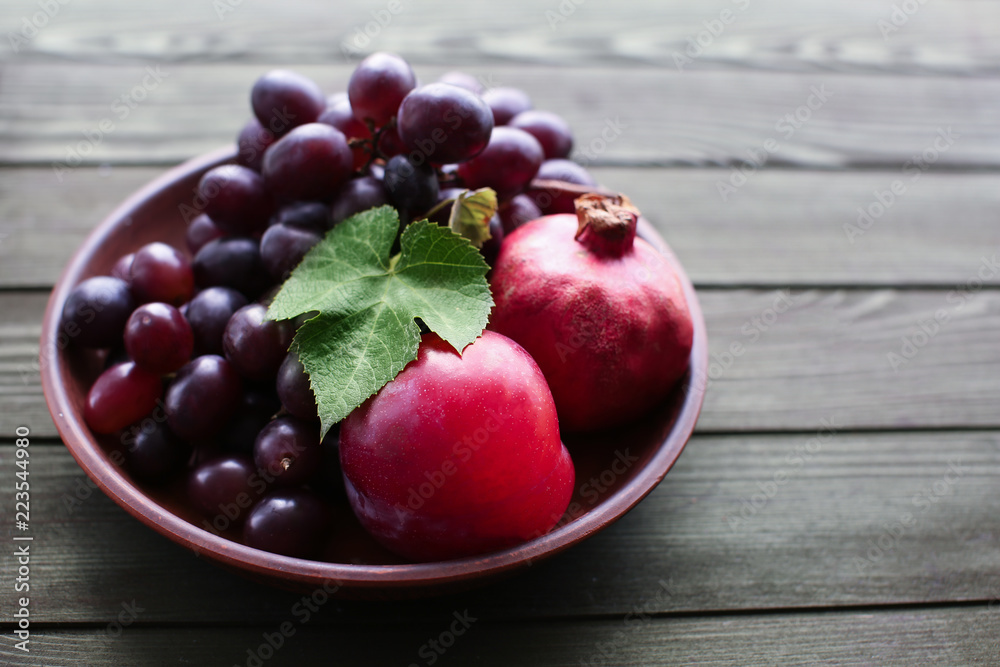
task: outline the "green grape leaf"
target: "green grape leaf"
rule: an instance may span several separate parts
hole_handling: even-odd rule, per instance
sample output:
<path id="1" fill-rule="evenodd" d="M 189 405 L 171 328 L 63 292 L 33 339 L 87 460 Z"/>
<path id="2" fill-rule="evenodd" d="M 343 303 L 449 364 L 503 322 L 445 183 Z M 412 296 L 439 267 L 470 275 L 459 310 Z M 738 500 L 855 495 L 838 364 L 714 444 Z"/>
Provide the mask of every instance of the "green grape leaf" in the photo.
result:
<path id="1" fill-rule="evenodd" d="M 452 207 L 449 224 L 452 230 L 468 239 L 476 248 L 481 248 L 484 242 L 491 238 L 489 227 L 491 218 L 497 213 L 498 205 L 496 192 L 490 188 L 482 188 L 474 191 L 465 191 L 458 195 Z"/>
<path id="2" fill-rule="evenodd" d="M 407 226 L 400 239 L 400 254 L 389 256 L 400 225 L 396 209 L 385 206 L 358 214 L 337 225 L 305 257 L 283 285 L 268 309 L 268 319 L 285 320 L 312 313 L 312 317 L 299 327 L 292 344 L 309 375 L 322 423 L 322 435 L 396 376 L 416 355 L 421 337 L 417 318 L 460 352 L 480 335 L 487 324 L 493 302 L 485 276 L 489 266 L 467 239 L 424 219 Z"/>

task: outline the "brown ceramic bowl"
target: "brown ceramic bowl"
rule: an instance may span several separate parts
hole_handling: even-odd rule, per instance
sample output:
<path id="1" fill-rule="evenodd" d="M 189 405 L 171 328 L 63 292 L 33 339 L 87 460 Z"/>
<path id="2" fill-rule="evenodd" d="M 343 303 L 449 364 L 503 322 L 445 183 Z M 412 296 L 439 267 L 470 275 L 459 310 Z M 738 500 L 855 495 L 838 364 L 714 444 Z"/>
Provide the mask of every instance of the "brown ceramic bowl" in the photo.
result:
<path id="1" fill-rule="evenodd" d="M 702 404 L 707 374 L 707 341 L 704 321 L 693 287 L 671 252 L 652 228 L 644 225 L 639 234 L 654 242 L 679 271 L 694 318 L 695 334 L 689 373 L 660 408 L 635 423 L 608 432 L 565 438 L 577 470 L 578 488 L 565 518 L 554 531 L 512 549 L 448 562 L 405 564 L 382 549 L 362 530 L 345 503 L 340 512 L 340 527 L 325 554 L 329 562 L 295 559 L 257 550 L 237 543 L 238 533 L 204 530 L 202 517 L 195 514 L 186 502 L 181 484 L 153 489 L 138 485 L 110 455 L 118 444 L 114 438 L 94 437 L 81 418 L 86 395 L 103 364 L 102 354 L 61 345 L 58 339 L 60 317 L 65 301 L 76 284 L 89 277 L 109 273 L 116 259 L 151 241 L 163 241 L 183 250 L 185 225 L 179 206 L 190 203 L 197 181 L 207 169 L 233 159 L 234 148 L 226 148 L 194 159 L 173 169 L 131 196 L 95 229 L 64 270 L 50 298 L 43 324 L 40 357 L 45 398 L 63 440 L 82 468 L 109 497 L 142 522 L 176 542 L 244 575 L 284 588 L 308 591 L 324 586 L 336 596 L 360 598 L 400 598 L 447 592 L 476 586 L 564 550 L 610 525 L 631 509 L 661 481 L 677 459 L 693 431 Z M 584 486 L 593 477 L 601 484 Z"/>

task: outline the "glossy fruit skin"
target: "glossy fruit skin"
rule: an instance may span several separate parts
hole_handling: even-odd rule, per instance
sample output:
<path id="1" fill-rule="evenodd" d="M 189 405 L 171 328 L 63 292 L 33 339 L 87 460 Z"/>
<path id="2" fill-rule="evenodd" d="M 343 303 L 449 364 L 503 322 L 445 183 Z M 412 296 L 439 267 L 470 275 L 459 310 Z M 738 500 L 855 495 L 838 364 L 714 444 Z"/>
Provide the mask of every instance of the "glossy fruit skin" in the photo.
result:
<path id="1" fill-rule="evenodd" d="M 382 127 L 395 115 L 402 100 L 416 85 L 416 77 L 408 62 L 394 53 L 377 52 L 368 56 L 359 64 L 350 77 L 347 91 L 350 104 L 356 118 L 360 121 L 372 121 L 376 127 Z"/>
<path id="2" fill-rule="evenodd" d="M 262 173 L 265 184 L 274 197 L 282 201 L 311 200 L 322 200 L 329 197 L 341 184 L 347 181 L 353 170 L 354 159 L 344 134 L 332 126 L 322 123 L 309 123 L 295 128 L 272 145 L 265 154 L 262 166 Z"/>
<path id="3" fill-rule="evenodd" d="M 90 388 L 84 408 L 84 420 L 94 433 L 106 434 L 113 433 L 141 419 L 152 411 L 163 394 L 160 375 L 144 370 L 133 362 L 129 361 L 116 364 L 105 370 Z"/>
<path id="4" fill-rule="evenodd" d="M 67 340 L 82 347 L 95 348 L 111 347 L 119 343 L 126 323 L 135 307 L 135 302 L 128 285 L 123 279 L 104 276 L 97 276 L 85 280 L 75 287 L 67 299 L 63 310 L 60 327 Z"/>
<path id="5" fill-rule="evenodd" d="M 348 497 L 364 527 L 387 548 L 414 561 L 445 560 L 508 548 L 548 532 L 560 519 L 571 498 L 575 475 L 570 455 L 561 442 L 554 404 L 539 367 L 523 349 L 504 336 L 487 331 L 460 355 L 434 333 L 424 335 L 416 360 L 341 423 L 340 456 Z"/>
<path id="6" fill-rule="evenodd" d="M 561 425 L 565 430 L 578 431 L 608 427 L 630 421 L 661 402 L 687 369 L 693 338 L 693 326 L 681 283 L 664 257 L 642 239 L 629 240 L 632 246 L 620 256 L 594 252 L 584 243 L 574 239 L 578 229 L 577 215 L 563 214 L 540 218 L 521 226 L 507 237 L 493 266 L 491 285 L 496 304 L 489 327 L 514 339 L 532 354 L 545 375 L 557 405 Z"/>
<path id="7" fill-rule="evenodd" d="M 446 83 L 432 83 L 416 89 L 409 93 L 400 105 L 397 122 L 400 137 L 414 164 L 428 162 L 436 164 L 455 163 L 467 160 L 481 152 L 487 145 L 495 124 L 489 106 L 477 95 L 465 89 Z"/>
<path id="8" fill-rule="evenodd" d="M 531 135 L 523 130 L 507 127 L 498 127 L 493 130 L 486 148 L 472 159 L 459 164 L 456 172 L 468 189 L 490 187 L 495 190 L 500 201 L 505 202 L 525 190 L 538 171 L 544 159 L 544 154 L 540 143 Z"/>
<path id="9" fill-rule="evenodd" d="M 129 355 L 136 363 L 152 373 L 163 374 L 175 371 L 185 364 L 190 359 L 194 345 L 194 337 L 189 323 L 175 307 L 159 302 L 151 302 L 141 306 L 134 311 L 126 324 L 124 335 L 125 348 Z"/>

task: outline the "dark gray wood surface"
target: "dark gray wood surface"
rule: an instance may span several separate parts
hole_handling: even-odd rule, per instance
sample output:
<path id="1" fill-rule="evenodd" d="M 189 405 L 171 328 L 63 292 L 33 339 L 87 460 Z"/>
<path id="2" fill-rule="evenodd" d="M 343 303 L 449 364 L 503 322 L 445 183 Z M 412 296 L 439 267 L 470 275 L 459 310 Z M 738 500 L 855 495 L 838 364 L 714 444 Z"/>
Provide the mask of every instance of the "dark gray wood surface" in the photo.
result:
<path id="1" fill-rule="evenodd" d="M 58 439 L 42 397 L 35 356 L 47 294 L 77 245 L 124 197 L 174 164 L 230 142 L 248 113 L 248 87 L 259 74 L 277 65 L 301 70 L 331 91 L 343 88 L 355 61 L 353 37 L 390 8 L 386 1 L 351 3 L 180 0 L 156 4 L 101 0 L 67 3 L 15 51 L 10 38 L 41 9 L 35 2 L 3 0 L 0 60 L 0 434 L 0 524 L 13 533 L 13 429 L 26 424 L 33 434 L 32 653 L 13 650 L 13 548 L 0 550 L 4 584 L 0 588 L 0 663 L 15 665 L 248 665 L 355 664 L 553 665 L 1000 664 L 1000 201 L 1000 4 L 990 0 L 956 2 L 729 0 L 708 2 L 419 2 L 404 0 L 363 50 L 394 49 L 410 59 L 425 82 L 450 69 L 464 69 L 496 85 L 522 86 L 541 107 L 562 114 L 576 131 L 577 155 L 606 186 L 627 192 L 667 239 L 694 281 L 708 322 L 713 374 L 697 433 L 666 480 L 621 522 L 568 552 L 502 584 L 461 595 L 404 603 L 330 602 L 306 622 L 292 611 L 300 596 L 258 586 L 194 556 L 138 523 L 92 486 Z M 161 77 L 124 119 L 111 106 L 150 74 Z M 858 217 L 898 180 L 906 191 L 865 228 Z M 429 645 L 465 612 L 476 621 L 441 655 Z M 273 656 L 258 648 L 285 623 L 292 629 Z M 622 128 L 603 148 L 595 140 L 609 122 Z M 772 320 L 768 310 L 784 293 L 793 305 Z M 114 131 L 87 141 L 103 118 L 114 118 Z M 753 165 L 770 138 L 779 146 L 760 168 Z M 700 32 L 707 46 L 677 66 Z M 789 477 L 768 499 L 769 483 L 780 470 Z M 710 34 L 726 9 L 733 21 Z M 836 433 L 812 441 L 827 423 Z M 781 119 L 799 111 L 797 127 Z"/>

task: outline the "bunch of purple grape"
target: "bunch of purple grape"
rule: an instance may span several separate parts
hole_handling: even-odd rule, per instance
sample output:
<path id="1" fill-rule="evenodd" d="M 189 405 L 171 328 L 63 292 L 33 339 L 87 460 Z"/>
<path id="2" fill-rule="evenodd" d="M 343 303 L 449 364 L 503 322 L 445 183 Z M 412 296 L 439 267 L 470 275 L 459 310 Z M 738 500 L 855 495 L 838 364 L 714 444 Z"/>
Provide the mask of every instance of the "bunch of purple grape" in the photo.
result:
<path id="1" fill-rule="evenodd" d="M 135 480 L 149 485 L 185 482 L 191 504 L 205 516 L 205 528 L 239 537 L 248 546 L 296 557 L 321 558 L 332 525 L 331 503 L 343 502 L 336 428 L 321 442 L 316 403 L 304 368 L 289 347 L 297 323 L 266 320 L 267 304 L 278 286 L 330 228 L 358 212 L 386 204 L 396 207 L 403 223 L 420 218 L 466 189 L 494 188 L 502 205 L 490 225 L 492 237 L 481 250 L 490 262 L 507 232 L 543 214 L 573 212 L 573 194 L 531 186 L 534 178 L 595 186 L 586 169 L 568 159 L 573 141 L 568 125 L 553 113 L 534 110 L 526 93 L 509 87 L 484 90 L 472 76 L 455 72 L 421 87 L 405 59 L 378 52 L 361 62 L 350 78 L 347 92 L 326 97 L 314 82 L 291 71 L 271 71 L 256 82 L 250 95 L 254 117 L 239 134 L 237 159 L 204 173 L 192 204 L 200 212 L 187 226 L 186 241 L 190 255 L 163 243 L 151 243 L 119 259 L 109 276 L 93 277 L 77 285 L 64 306 L 61 330 L 76 346 L 109 349 L 107 367 L 91 387 L 84 408 L 85 421 L 94 433 L 119 436 L 127 469 Z"/>

